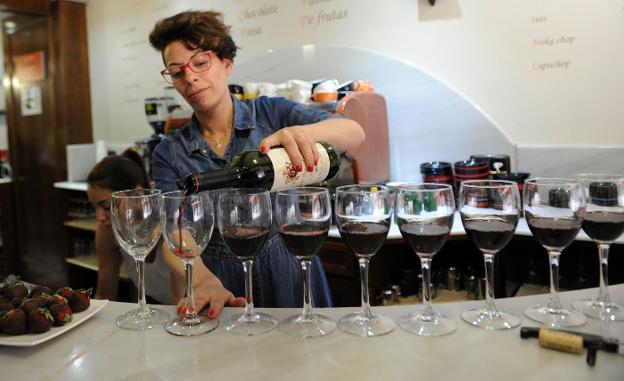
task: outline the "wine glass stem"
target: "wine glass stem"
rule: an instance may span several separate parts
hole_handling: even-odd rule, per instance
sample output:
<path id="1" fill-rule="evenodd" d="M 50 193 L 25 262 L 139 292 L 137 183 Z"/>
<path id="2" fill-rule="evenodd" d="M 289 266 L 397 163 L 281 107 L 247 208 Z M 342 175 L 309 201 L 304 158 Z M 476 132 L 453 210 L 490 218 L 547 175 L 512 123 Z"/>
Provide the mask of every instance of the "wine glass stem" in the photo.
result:
<path id="1" fill-rule="evenodd" d="M 149 315 L 149 309 L 146 302 L 145 287 L 144 273 L 145 263 L 145 259 L 141 260 L 135 260 L 135 264 L 136 264 L 138 284 L 137 283 L 138 291 L 138 310 L 139 314 L 144 315 Z"/>
<path id="2" fill-rule="evenodd" d="M 486 308 L 488 312 L 493 313 L 497 313 L 497 311 L 494 300 L 495 300 L 494 285 L 494 262 L 495 254 L 483 253 L 485 266 L 486 293 L 485 295 L 486 299 Z"/>
<path id="3" fill-rule="evenodd" d="M 374 317 L 370 307 L 369 293 L 368 284 L 369 260 L 366 258 L 359 258 L 359 263 L 361 282 L 361 303 L 362 311 L 363 315 L 369 319 L 373 319 Z"/>
<path id="4" fill-rule="evenodd" d="M 253 264 L 253 260 L 244 260 L 243 263 L 243 269 L 245 276 L 245 294 L 246 302 L 245 306 L 244 313 L 245 318 L 251 319 L 254 315 L 253 294 L 253 283 L 252 276 Z"/>
<path id="5" fill-rule="evenodd" d="M 185 270 L 187 302 L 186 313 L 185 317 L 187 321 L 194 320 L 197 316 L 197 311 L 196 311 L 194 294 L 193 285 L 193 260 L 189 260 L 185 262 Z"/>
<path id="6" fill-rule="evenodd" d="M 550 269 L 550 298 L 548 303 L 547 308 L 557 310 L 563 309 L 562 305 L 561 305 L 558 293 L 559 291 L 559 258 L 562 252 L 558 251 L 549 251 Z"/>
<path id="7" fill-rule="evenodd" d="M 600 266 L 601 269 L 600 274 L 600 288 L 599 292 L 598 301 L 605 303 L 611 303 L 611 302 L 608 290 L 608 260 L 610 244 L 599 243 L 598 245 Z"/>
<path id="8" fill-rule="evenodd" d="M 303 313 L 304 319 L 308 320 L 312 319 L 311 291 L 311 282 L 310 277 L 312 261 L 308 260 L 302 260 L 301 262 L 303 277 L 303 284 L 304 290 L 303 308 Z"/>
<path id="9" fill-rule="evenodd" d="M 422 282 L 422 295 L 424 308 L 421 315 L 428 317 L 433 317 L 434 313 L 431 304 L 431 267 L 432 259 L 427 257 L 420 257 L 421 262 Z"/>

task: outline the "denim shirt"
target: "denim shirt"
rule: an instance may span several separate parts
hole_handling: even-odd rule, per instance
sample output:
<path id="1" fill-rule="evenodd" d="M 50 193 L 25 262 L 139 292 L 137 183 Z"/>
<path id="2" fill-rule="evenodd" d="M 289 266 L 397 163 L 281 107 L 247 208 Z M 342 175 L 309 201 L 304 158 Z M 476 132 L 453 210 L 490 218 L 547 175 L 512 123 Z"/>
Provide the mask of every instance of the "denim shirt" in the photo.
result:
<path id="1" fill-rule="evenodd" d="M 301 104 L 290 101 L 284 98 L 272 98 L 263 96 L 253 100 L 241 101 L 232 96 L 234 107 L 234 117 L 232 137 L 222 158 L 213 152 L 201 132 L 197 119 L 194 115 L 190 124 L 180 129 L 172 131 L 156 148 L 152 156 L 152 175 L 157 188 L 165 192 L 178 189 L 174 181 L 193 172 L 202 172 L 226 168 L 234 157 L 242 151 L 253 151 L 258 150 L 260 141 L 282 128 L 291 126 L 312 124 L 332 117 L 333 115 L 323 110 L 309 108 Z"/>
<path id="2" fill-rule="evenodd" d="M 156 184 L 156 188 L 165 192 L 177 189 L 175 180 L 194 172 L 203 172 L 227 168 L 234 157 L 242 151 L 257 150 L 262 139 L 285 127 L 310 124 L 335 116 L 323 110 L 309 108 L 303 105 L 281 98 L 262 97 L 252 100 L 241 101 L 233 97 L 234 109 L 234 117 L 232 137 L 222 158 L 213 152 L 201 132 L 197 119 L 194 115 L 190 124 L 180 129 L 172 131 L 156 148 L 152 155 L 152 176 Z M 272 232 L 258 255 L 254 259 L 253 283 L 254 305 L 261 307 L 301 307 L 303 296 L 299 262 L 289 253 L 273 226 Z M 240 263 L 225 245 L 215 225 L 212 237 L 208 246 L 201 256 L 204 263 L 221 281 L 223 285 L 237 296 L 244 296 L 244 275 Z M 320 262 L 317 256 L 313 263 L 311 278 L 314 305 L 321 307 L 332 305 L 328 284 Z M 210 191 L 213 203 L 217 202 L 219 193 L 227 190 Z"/>

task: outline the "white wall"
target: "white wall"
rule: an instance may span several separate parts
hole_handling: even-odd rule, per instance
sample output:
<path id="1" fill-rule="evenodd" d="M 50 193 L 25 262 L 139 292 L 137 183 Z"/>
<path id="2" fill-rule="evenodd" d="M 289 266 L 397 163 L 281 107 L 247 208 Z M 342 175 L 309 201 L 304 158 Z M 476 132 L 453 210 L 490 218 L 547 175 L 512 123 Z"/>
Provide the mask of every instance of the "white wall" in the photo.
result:
<path id="1" fill-rule="evenodd" d="M 159 0 L 130 1 L 124 0 L 92 0 L 87 3 L 94 138 L 111 142 L 130 141 L 149 135 L 151 130 L 143 114 L 143 98 L 162 94 L 165 84 L 158 73 L 162 65 L 159 55 L 148 45 L 147 36 L 155 21 L 185 9 L 214 9 L 224 12 L 226 22 L 232 25 L 233 37 L 241 48 L 238 60 L 247 60 L 268 50 L 307 44 L 340 44 L 375 50 L 400 58 L 430 73 L 471 100 L 496 122 L 514 144 L 624 145 L 624 0 L 440 0 L 431 8 L 426 0 L 395 0 L 384 2 L 373 0 L 193 0 L 181 1 Z M 340 57 L 335 57 L 335 64 L 340 66 Z"/>

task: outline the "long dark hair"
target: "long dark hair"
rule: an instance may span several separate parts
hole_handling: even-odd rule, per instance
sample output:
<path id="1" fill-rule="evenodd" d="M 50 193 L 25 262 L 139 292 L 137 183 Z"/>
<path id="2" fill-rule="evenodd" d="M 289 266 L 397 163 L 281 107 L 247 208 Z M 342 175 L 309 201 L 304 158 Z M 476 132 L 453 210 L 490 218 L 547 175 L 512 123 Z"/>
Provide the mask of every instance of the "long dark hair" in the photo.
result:
<path id="1" fill-rule="evenodd" d="M 93 167 L 88 176 L 87 182 L 90 186 L 116 191 L 135 188 L 139 186 L 146 189 L 149 188 L 149 180 L 146 172 L 144 168 L 141 156 L 134 150 L 129 148 L 120 155 L 111 155 L 104 158 Z"/>

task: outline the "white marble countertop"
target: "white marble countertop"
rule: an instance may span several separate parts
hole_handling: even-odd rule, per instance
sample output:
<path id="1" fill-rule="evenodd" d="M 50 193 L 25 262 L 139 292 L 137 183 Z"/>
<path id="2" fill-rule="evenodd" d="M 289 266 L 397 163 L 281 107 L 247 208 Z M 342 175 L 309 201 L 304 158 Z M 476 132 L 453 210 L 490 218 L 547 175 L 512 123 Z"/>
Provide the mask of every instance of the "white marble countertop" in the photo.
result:
<path id="1" fill-rule="evenodd" d="M 242 337 L 227 333 L 221 327 L 203 336 L 188 338 L 175 337 L 158 328 L 143 332 L 121 330 L 114 325 L 115 317 L 136 306 L 124 303 L 111 303 L 87 321 L 55 339 L 32 348 L 0 347 L 0 366 L 3 380 L 118 380 L 122 379 L 161 380 L 403 380 L 411 379 L 432 380 L 567 380 L 622 380 L 624 373 L 624 356 L 599 351 L 595 367 L 588 367 L 584 355 L 577 355 L 541 348 L 536 339 L 520 339 L 519 328 L 508 331 L 487 331 L 472 327 L 460 320 L 460 312 L 469 307 L 480 305 L 483 301 L 434 304 L 435 309 L 458 321 L 458 330 L 448 336 L 427 338 L 407 333 L 398 327 L 388 335 L 374 338 L 360 338 L 336 331 L 325 337 L 314 339 L 299 339 L 287 336 L 277 330 L 255 337 Z M 606 322 L 590 319 L 588 323 L 576 330 L 624 339 L 624 322 Z M 527 306 L 547 301 L 546 294 L 497 300 L 498 308 L 520 315 Z M 404 313 L 414 311 L 420 304 L 374 308 L 395 320 Z M 578 298 L 596 296 L 596 288 L 560 294 L 565 307 Z M 335 320 L 357 308 L 317 309 Z M 261 309 L 281 319 L 298 312 L 300 309 Z M 624 305 L 624 284 L 610 287 L 613 300 Z M 226 308 L 220 318 L 228 317 L 241 309 Z M 523 317 L 522 326 L 538 325 Z M 168 311 L 173 312 L 173 306 L 165 306 Z"/>
<path id="2" fill-rule="evenodd" d="M 452 236 L 465 236 L 466 234 L 461 219 L 460 213 L 456 210 L 450 234 Z M 524 218 L 520 218 L 514 235 L 521 236 L 533 236 L 526 221 Z M 393 222 L 388 233 L 387 240 L 401 240 L 403 239 L 396 223 Z M 582 229 L 577 235 L 576 240 L 585 241 L 592 241 Z M 329 232 L 329 237 L 340 238 L 340 234 L 336 226 L 332 226 Z M 624 244 L 624 235 L 615 241 L 616 244 Z"/>

